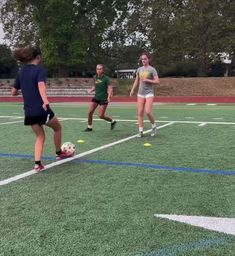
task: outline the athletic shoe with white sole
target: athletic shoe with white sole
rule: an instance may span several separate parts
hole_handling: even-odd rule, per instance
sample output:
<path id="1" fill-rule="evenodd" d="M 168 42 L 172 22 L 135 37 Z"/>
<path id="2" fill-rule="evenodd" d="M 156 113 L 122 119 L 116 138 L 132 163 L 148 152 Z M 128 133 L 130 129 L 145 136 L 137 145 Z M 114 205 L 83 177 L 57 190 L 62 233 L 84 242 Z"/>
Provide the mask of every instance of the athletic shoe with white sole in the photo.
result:
<path id="1" fill-rule="evenodd" d="M 74 153 L 70 154 L 72 153 L 63 152 L 63 150 L 60 154 L 56 155 L 56 160 L 59 160 L 67 158 L 74 156 Z"/>
<path id="2" fill-rule="evenodd" d="M 144 136 L 143 133 L 144 132 L 139 132 L 137 135 L 138 138 L 142 138 Z"/>
<path id="3" fill-rule="evenodd" d="M 36 172 L 39 172 L 43 170 L 44 168 L 45 167 L 41 164 L 35 164 L 34 169 Z"/>
<path id="4" fill-rule="evenodd" d="M 150 136 L 151 134 L 151 137 L 154 137 L 157 133 L 157 126 L 153 127 L 155 128 L 152 128 L 151 132 Z"/>

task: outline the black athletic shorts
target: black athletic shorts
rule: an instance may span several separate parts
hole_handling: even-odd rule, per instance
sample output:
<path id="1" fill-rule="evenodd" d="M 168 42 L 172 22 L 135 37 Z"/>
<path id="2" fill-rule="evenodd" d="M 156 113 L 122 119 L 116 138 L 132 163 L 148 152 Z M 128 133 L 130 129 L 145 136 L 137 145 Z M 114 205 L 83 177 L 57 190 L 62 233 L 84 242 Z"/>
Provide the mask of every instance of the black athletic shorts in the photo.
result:
<path id="1" fill-rule="evenodd" d="M 34 124 L 43 125 L 45 124 L 55 116 L 54 112 L 52 111 L 50 107 L 48 107 L 46 113 L 45 111 L 45 115 L 35 116 L 31 116 L 25 117 L 24 124 L 24 125 L 28 126 L 26 125 L 36 125 Z"/>
<path id="2" fill-rule="evenodd" d="M 94 98 L 92 98 L 92 102 L 97 103 L 99 105 L 108 105 L 108 100 L 98 100 Z"/>

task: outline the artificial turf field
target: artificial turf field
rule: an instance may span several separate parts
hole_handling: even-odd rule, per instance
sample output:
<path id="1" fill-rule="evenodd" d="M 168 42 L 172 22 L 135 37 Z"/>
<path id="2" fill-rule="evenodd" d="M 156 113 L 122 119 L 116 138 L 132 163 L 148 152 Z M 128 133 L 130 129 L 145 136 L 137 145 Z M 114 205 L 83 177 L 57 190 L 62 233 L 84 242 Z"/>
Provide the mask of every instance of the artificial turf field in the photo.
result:
<path id="1" fill-rule="evenodd" d="M 114 146 L 112 143 L 131 137 L 137 133 L 137 113 L 135 105 L 121 104 L 111 104 L 106 112 L 118 120 L 116 128 L 111 132 L 109 124 L 94 115 L 94 131 L 90 133 L 82 132 L 86 128 L 87 104 L 52 104 L 53 110 L 61 120 L 63 128 L 63 141 L 70 141 L 77 145 L 77 154 L 85 154 L 73 161 L 53 167 L 39 174 L 20 179 L 0 187 L 0 255 L 39 255 L 52 256 L 83 255 L 158 256 L 189 255 L 230 256 L 235 255 L 235 240 L 234 236 L 164 219 L 156 218 L 153 214 L 170 214 L 235 218 L 235 143 L 235 105 L 179 104 L 163 104 L 154 106 L 154 113 L 158 121 L 158 135 L 153 138 L 147 134 L 142 138 L 131 138 Z M 31 170 L 33 165 L 34 136 L 29 127 L 24 127 L 22 105 L 18 103 L 0 103 L 0 122 L 0 182 Z M 46 140 L 43 163 L 47 164 L 55 162 L 51 129 L 46 128 Z M 149 124 L 146 120 L 145 129 L 151 129 Z M 143 143 L 150 143 L 151 147 L 144 147 Z M 80 139 L 84 140 L 83 145 L 76 142 Z M 88 153 L 93 149 L 98 149 L 93 153 Z M 107 148 L 101 147 L 108 144 Z"/>

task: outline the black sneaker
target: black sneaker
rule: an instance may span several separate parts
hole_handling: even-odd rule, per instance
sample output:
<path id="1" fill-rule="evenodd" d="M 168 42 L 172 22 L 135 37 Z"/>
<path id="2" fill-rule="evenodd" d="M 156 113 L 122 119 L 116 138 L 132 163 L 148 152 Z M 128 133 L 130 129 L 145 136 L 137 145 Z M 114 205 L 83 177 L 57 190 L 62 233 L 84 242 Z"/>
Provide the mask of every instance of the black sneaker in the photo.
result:
<path id="1" fill-rule="evenodd" d="M 117 121 L 113 121 L 112 123 L 111 121 L 111 130 L 113 130 L 115 128 Z"/>
<path id="2" fill-rule="evenodd" d="M 83 131 L 87 132 L 91 132 L 93 129 L 92 128 L 88 128 L 88 127 Z"/>

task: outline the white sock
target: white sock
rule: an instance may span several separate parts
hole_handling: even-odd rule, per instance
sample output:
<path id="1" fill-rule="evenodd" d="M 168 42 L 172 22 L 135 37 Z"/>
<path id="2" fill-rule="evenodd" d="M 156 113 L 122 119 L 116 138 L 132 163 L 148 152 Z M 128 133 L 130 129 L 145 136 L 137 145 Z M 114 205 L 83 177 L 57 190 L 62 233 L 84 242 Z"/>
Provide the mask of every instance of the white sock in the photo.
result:
<path id="1" fill-rule="evenodd" d="M 92 129 L 92 125 L 90 125 L 86 126 L 90 129 Z"/>
<path id="2" fill-rule="evenodd" d="M 152 125 L 152 129 L 156 128 L 156 123 L 153 123 Z"/>
<path id="3" fill-rule="evenodd" d="M 143 132 L 143 127 L 139 127 L 139 132 Z"/>

